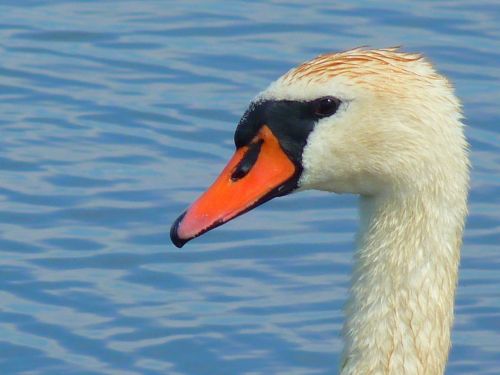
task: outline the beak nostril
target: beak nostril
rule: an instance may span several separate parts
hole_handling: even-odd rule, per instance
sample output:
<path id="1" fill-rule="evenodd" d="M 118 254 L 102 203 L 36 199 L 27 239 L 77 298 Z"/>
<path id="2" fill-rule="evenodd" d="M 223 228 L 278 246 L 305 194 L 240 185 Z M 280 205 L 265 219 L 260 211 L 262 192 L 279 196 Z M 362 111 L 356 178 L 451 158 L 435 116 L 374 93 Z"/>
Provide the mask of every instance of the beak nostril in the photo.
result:
<path id="1" fill-rule="evenodd" d="M 235 182 L 246 176 L 256 162 L 258 158 L 263 142 L 262 138 L 256 142 L 252 143 L 248 146 L 248 149 L 243 157 L 236 167 L 231 175 L 231 181 Z"/>
<path id="2" fill-rule="evenodd" d="M 231 176 L 231 180 L 234 182 L 235 182 L 242 178 L 248 173 L 250 168 L 240 167 L 235 170 Z"/>

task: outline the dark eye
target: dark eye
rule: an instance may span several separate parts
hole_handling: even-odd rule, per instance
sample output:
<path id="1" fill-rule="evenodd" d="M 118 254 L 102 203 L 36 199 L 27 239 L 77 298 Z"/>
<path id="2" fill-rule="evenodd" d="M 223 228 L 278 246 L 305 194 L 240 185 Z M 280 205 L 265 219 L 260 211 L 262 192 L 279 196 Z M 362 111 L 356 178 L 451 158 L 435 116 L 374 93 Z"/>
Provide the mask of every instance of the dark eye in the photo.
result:
<path id="1" fill-rule="evenodd" d="M 340 100 L 334 97 L 326 97 L 313 101 L 313 108 L 314 114 L 320 118 L 327 117 L 333 115 L 337 110 L 341 103 Z"/>

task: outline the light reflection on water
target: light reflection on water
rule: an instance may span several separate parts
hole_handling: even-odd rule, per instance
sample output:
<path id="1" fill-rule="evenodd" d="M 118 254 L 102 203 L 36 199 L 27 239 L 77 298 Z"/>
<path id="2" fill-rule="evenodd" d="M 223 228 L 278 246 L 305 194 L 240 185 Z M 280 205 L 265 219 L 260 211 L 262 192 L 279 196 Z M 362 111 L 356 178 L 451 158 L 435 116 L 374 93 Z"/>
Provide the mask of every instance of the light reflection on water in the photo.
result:
<path id="1" fill-rule="evenodd" d="M 495 1 L 356 3 L 332 6 L 317 2 L 299 3 L 188 2 L 4 1 L 0 6 L 1 65 L 0 70 L 1 181 L 0 186 L 0 249 L 0 361 L 3 374 L 33 371 L 38 373 L 133 374 L 156 373 L 186 374 L 247 373 L 328 374 L 337 372 L 341 340 L 342 309 L 347 293 L 356 220 L 355 198 L 310 192 L 279 199 L 211 233 L 179 252 L 168 240 L 168 226 L 175 217 L 213 179 L 232 152 L 232 133 L 239 118 L 251 98 L 290 67 L 319 53 L 367 44 L 378 47 L 403 44 L 407 50 L 424 52 L 453 81 L 464 104 L 474 164 L 469 218 L 465 238 L 449 374 L 496 374 L 500 365 L 500 262 L 498 254 L 500 206 L 499 112 L 499 8 Z"/>

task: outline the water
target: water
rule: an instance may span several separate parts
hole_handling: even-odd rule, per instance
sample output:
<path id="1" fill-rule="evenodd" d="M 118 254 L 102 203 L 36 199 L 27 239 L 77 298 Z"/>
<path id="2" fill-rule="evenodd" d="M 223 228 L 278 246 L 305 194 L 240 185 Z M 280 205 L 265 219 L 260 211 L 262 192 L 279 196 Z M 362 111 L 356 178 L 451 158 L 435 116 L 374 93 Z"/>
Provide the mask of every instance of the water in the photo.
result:
<path id="1" fill-rule="evenodd" d="M 0 2 L 0 373 L 5 374 L 336 374 L 341 344 L 342 307 L 346 299 L 356 221 L 355 198 L 318 193 L 303 193 L 272 202 L 190 244 L 181 251 L 171 245 L 168 236 L 169 223 L 213 180 L 232 152 L 233 128 L 252 97 L 287 69 L 319 53 L 365 45 L 379 46 L 404 45 L 407 50 L 424 52 L 453 81 L 464 104 L 473 163 L 470 215 L 466 230 L 448 374 L 498 374 L 500 366 L 500 132 L 498 128 L 500 93 L 500 8 L 497 1 L 409 2 L 354 2 L 328 7 L 321 2 L 276 2 L 44 1 L 4 1 Z"/>

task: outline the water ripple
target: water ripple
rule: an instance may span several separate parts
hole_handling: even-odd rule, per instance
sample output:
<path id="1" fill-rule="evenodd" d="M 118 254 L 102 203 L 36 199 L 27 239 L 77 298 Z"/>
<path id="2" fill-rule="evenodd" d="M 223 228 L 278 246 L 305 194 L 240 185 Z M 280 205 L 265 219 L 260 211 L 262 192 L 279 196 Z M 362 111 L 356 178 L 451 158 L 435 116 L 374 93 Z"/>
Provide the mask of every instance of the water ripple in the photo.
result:
<path id="1" fill-rule="evenodd" d="M 178 251 L 169 242 L 168 225 L 215 177 L 233 151 L 233 131 L 249 101 L 272 80 L 297 63 L 320 53 L 363 45 L 383 46 L 402 45 L 408 50 L 424 52 L 450 78 L 463 102 L 472 150 L 473 175 L 469 217 L 465 235 L 449 374 L 496 374 L 499 368 L 500 316 L 498 243 L 500 238 L 499 84 L 498 6 L 494 0 L 365 4 L 359 1 L 346 4 L 271 2 L 235 3 L 142 1 L 102 2 L 94 0 L 59 0 L 55 1 L 2 1 L 0 28 L 2 63 L 0 70 L 0 174 L 0 249 L 0 366 L 3 374 L 31 373 L 126 374 L 336 374 L 342 346 L 340 334 L 349 281 L 357 220 L 356 198 L 311 192 L 275 200 Z"/>

